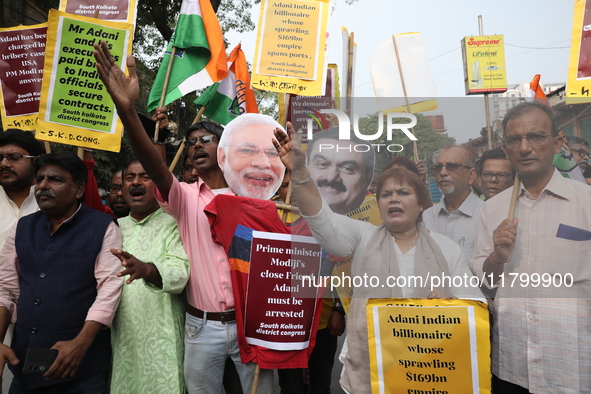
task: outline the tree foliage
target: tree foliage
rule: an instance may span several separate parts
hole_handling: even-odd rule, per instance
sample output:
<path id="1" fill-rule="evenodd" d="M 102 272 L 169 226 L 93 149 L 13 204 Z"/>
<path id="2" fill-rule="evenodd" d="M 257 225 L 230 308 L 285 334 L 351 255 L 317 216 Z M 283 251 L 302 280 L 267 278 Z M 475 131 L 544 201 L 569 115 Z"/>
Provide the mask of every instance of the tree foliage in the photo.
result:
<path id="1" fill-rule="evenodd" d="M 414 161 L 413 152 L 413 142 L 401 131 L 396 129 L 393 133 L 391 142 L 386 140 L 387 135 L 385 131 L 386 127 L 386 120 L 383 116 L 383 132 L 377 140 L 371 141 L 376 152 L 376 169 L 381 171 L 390 160 L 400 155 L 408 158 Z M 434 152 L 447 145 L 455 143 L 455 139 L 444 133 L 436 133 L 428 119 L 420 114 L 416 114 L 417 118 L 417 124 L 414 128 L 414 134 L 417 139 L 417 144 L 419 155 L 419 159 L 424 161 L 427 168 L 433 164 L 432 158 Z M 375 134 L 379 127 L 379 116 L 382 116 L 379 112 L 359 119 L 359 129 L 362 134 L 367 135 Z M 387 147 L 396 144 L 402 145 L 403 149 L 400 153 L 389 152 Z M 394 118 L 392 123 L 408 123 L 408 119 L 404 118 Z M 400 149 L 392 146 L 390 150 L 394 151 Z"/>

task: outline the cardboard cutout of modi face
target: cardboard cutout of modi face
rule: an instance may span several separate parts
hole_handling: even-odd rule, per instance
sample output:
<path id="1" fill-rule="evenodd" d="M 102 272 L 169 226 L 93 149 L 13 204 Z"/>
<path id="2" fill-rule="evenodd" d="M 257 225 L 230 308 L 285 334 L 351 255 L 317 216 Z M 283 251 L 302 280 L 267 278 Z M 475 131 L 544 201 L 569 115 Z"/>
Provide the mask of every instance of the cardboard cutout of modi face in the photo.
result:
<path id="1" fill-rule="evenodd" d="M 267 200 L 271 198 L 280 187 L 285 171 L 285 167 L 282 163 L 272 141 L 274 137 L 274 130 L 278 128 L 285 132 L 282 126 L 269 116 L 258 114 L 244 114 L 229 122 L 225 128 L 218 145 L 218 163 L 230 188 L 239 196 Z"/>

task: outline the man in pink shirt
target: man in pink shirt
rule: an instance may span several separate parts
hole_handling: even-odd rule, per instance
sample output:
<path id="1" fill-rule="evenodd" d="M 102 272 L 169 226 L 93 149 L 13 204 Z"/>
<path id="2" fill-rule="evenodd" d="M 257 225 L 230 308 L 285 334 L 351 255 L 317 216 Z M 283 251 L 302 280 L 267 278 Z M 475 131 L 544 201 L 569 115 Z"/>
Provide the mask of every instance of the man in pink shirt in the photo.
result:
<path id="1" fill-rule="evenodd" d="M 100 76 L 113 100 L 129 137 L 132 148 L 146 171 L 157 186 L 157 198 L 169 204 L 171 213 L 176 219 L 191 266 L 191 273 L 186 290 L 188 299 L 185 334 L 185 381 L 189 393 L 221 393 L 224 366 L 227 358 L 231 358 L 235 363 L 244 393 L 250 392 L 256 367 L 254 363 L 242 364 L 238 348 L 234 308 L 234 302 L 229 265 L 226 254 L 222 246 L 212 241 L 209 222 L 202 209 L 219 193 L 233 194 L 225 180 L 217 160 L 218 145 L 223 129 L 212 122 L 198 122 L 186 130 L 186 145 L 193 165 L 199 174 L 199 181 L 192 184 L 181 183 L 171 174 L 162 158 L 145 132 L 134 108 L 139 89 L 133 56 L 128 58 L 129 77 L 125 76 L 120 68 L 114 64 L 105 44 L 100 46 L 95 45 L 95 56 Z M 258 392 L 272 392 L 272 371 L 262 369 L 258 385 Z"/>

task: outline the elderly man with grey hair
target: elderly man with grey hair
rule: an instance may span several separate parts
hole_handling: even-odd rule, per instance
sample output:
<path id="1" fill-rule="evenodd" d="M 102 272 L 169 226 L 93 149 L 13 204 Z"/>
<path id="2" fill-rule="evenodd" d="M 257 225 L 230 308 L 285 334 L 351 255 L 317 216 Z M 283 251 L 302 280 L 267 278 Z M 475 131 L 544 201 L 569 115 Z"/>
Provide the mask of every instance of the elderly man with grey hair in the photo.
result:
<path id="1" fill-rule="evenodd" d="M 427 229 L 447 236 L 459 244 L 467 259 L 471 259 L 475 242 L 479 211 L 484 203 L 471 190 L 471 185 L 476 178 L 475 163 L 475 154 L 467 147 L 455 145 L 446 146 L 438 155 L 435 164 L 430 169 L 435 173 L 437 184 L 443 195 L 441 201 L 423 213 L 423 220 Z"/>
<path id="2" fill-rule="evenodd" d="M 227 125 L 219 141 L 217 157 L 219 165 L 230 188 L 239 196 L 268 200 L 273 196 L 280 187 L 285 171 L 285 167 L 282 163 L 277 152 L 272 143 L 275 128 L 285 132 L 282 126 L 269 116 L 258 114 L 243 114 L 232 121 Z"/>

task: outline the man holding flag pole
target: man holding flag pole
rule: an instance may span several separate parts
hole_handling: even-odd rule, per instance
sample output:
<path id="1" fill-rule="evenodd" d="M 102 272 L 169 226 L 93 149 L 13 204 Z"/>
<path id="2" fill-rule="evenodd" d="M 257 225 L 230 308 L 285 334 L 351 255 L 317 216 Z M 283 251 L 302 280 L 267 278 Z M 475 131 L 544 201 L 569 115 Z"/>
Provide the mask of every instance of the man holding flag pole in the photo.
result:
<path id="1" fill-rule="evenodd" d="M 139 90 L 134 58 L 128 57 L 129 76 L 125 76 L 120 68 L 115 65 L 105 43 L 95 44 L 95 55 L 99 74 L 115 104 L 119 115 L 128 133 L 133 150 L 157 187 L 156 196 L 162 201 L 168 202 L 177 221 L 191 265 L 191 273 L 187 289 L 188 300 L 185 333 L 185 381 L 189 393 L 221 393 L 224 366 L 227 358 L 231 358 L 235 363 L 243 391 L 250 393 L 256 367 L 255 363 L 242 364 L 238 347 L 233 293 L 227 256 L 221 245 L 213 243 L 208 220 L 202 209 L 218 194 L 234 194 L 229 188 L 217 163 L 217 150 L 222 131 L 220 126 L 208 129 L 199 126 L 191 130 L 186 141 L 193 141 L 189 148 L 189 154 L 200 178 L 198 182 L 190 185 L 179 182 L 171 173 L 145 132 L 134 109 Z M 169 46 L 177 48 L 164 105 L 189 92 L 203 87 L 227 77 L 227 61 L 220 28 L 209 0 L 184 0 L 174 40 Z M 272 392 L 273 371 L 261 370 L 257 393 Z M 163 84 L 159 73 L 148 104 L 149 110 L 157 107 Z M 188 73 L 182 65 L 191 58 Z M 161 71 L 168 67 L 163 63 Z M 191 27 L 185 28 L 187 20 Z M 191 38 L 198 43 L 188 42 Z M 181 75 L 176 74 L 179 67 Z"/>

